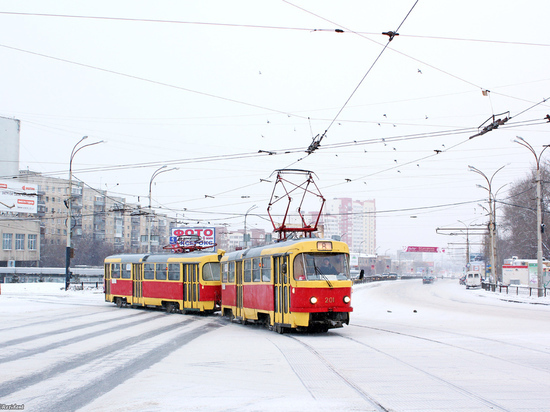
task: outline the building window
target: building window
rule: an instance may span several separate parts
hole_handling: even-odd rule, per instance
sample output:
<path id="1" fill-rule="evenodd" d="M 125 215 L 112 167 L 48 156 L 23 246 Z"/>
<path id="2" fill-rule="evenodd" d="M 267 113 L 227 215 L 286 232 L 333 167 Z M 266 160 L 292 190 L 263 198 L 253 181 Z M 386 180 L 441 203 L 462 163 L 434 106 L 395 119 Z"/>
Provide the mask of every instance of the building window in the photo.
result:
<path id="1" fill-rule="evenodd" d="M 35 234 L 29 234 L 28 237 L 28 249 L 31 250 L 37 250 L 37 235 Z"/>
<path id="2" fill-rule="evenodd" d="M 5 233 L 3 235 L 3 250 L 11 250 L 12 248 L 12 246 L 13 234 Z"/>
<path id="3" fill-rule="evenodd" d="M 18 250 L 24 250 L 25 234 L 16 234 L 15 241 L 15 249 Z"/>

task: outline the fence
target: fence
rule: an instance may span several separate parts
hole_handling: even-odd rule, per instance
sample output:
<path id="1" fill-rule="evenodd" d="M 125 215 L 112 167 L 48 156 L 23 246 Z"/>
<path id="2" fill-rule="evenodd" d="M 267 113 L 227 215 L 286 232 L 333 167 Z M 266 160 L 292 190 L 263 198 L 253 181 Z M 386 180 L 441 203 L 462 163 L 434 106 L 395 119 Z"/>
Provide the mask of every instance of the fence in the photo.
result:
<path id="1" fill-rule="evenodd" d="M 537 297 L 540 289 L 543 293 L 543 297 L 550 296 L 550 288 L 545 287 L 541 288 L 533 287 L 518 285 L 507 285 L 490 283 L 482 282 L 482 288 L 487 291 L 497 292 L 502 293 L 510 294 L 510 291 L 517 296 L 529 296 Z"/>

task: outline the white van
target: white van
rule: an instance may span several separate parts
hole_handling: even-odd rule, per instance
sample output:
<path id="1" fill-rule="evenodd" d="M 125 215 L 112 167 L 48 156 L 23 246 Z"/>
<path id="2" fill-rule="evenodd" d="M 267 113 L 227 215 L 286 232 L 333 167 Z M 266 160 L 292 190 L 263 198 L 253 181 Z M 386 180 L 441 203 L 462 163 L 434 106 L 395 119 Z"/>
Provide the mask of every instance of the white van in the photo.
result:
<path id="1" fill-rule="evenodd" d="M 481 287 L 481 275 L 479 272 L 469 271 L 468 273 L 467 271 L 465 283 L 467 289 L 472 288 Z"/>

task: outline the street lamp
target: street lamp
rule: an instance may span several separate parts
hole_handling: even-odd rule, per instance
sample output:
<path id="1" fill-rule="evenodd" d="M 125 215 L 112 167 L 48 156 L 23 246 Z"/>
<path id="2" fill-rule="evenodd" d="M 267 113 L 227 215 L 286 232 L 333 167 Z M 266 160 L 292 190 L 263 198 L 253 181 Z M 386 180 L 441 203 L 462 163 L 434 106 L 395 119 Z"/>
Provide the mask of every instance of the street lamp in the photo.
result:
<path id="1" fill-rule="evenodd" d="M 72 218 L 72 163 L 73 159 L 77 152 L 86 147 L 92 146 L 104 142 L 103 140 L 96 142 L 88 144 L 82 146 L 77 149 L 77 146 L 84 140 L 88 138 L 88 136 L 83 136 L 74 146 L 71 152 L 70 160 L 69 165 L 69 196 L 67 202 L 68 209 L 67 228 L 66 253 L 65 264 L 65 279 L 66 285 L 65 290 L 68 290 L 70 283 L 70 270 L 71 248 Z"/>
<path id="2" fill-rule="evenodd" d="M 469 234 L 469 225 L 460 220 L 457 221 L 461 223 L 466 226 L 466 270 L 468 270 L 468 266 L 470 261 L 470 253 Z"/>
<path id="3" fill-rule="evenodd" d="M 256 208 L 257 208 L 257 205 L 253 205 L 246 211 L 244 220 L 244 224 L 243 243 L 243 247 L 246 247 L 247 245 L 247 241 L 246 237 L 247 233 L 247 227 L 246 222 L 247 216 L 249 213 L 251 211 Z"/>
<path id="4" fill-rule="evenodd" d="M 542 288 L 543 284 L 542 251 L 542 233 L 543 229 L 542 222 L 542 216 L 541 201 L 542 203 L 541 187 L 540 162 L 543 152 L 550 146 L 546 144 L 538 156 L 537 154 L 532 146 L 520 136 L 515 137 L 520 140 L 513 140 L 517 143 L 528 149 L 535 156 L 536 164 L 536 193 L 537 215 L 537 279 L 538 297 L 543 297 L 543 292 Z"/>
<path id="5" fill-rule="evenodd" d="M 164 170 L 168 165 L 163 165 L 154 172 L 151 177 L 149 185 L 149 192 L 148 196 L 149 204 L 149 212 L 148 216 L 149 220 L 149 224 L 148 245 L 148 253 L 151 254 L 151 242 L 153 225 L 152 210 L 152 199 L 151 195 L 152 191 L 152 185 L 153 181 L 159 174 L 164 173 L 169 171 L 178 170 L 178 168 L 176 167 Z"/>
<path id="6" fill-rule="evenodd" d="M 496 170 L 489 179 L 483 172 L 478 169 L 474 167 L 469 165 L 469 170 L 474 172 L 482 176 L 486 180 L 488 187 L 476 185 L 488 191 L 489 197 L 489 224 L 490 246 L 490 252 L 491 274 L 493 280 L 496 284 L 498 280 L 496 276 L 495 259 L 496 261 L 495 252 L 495 235 L 496 229 L 495 225 L 496 217 L 496 201 L 492 191 L 492 182 L 495 175 L 507 165 L 505 165 Z"/>

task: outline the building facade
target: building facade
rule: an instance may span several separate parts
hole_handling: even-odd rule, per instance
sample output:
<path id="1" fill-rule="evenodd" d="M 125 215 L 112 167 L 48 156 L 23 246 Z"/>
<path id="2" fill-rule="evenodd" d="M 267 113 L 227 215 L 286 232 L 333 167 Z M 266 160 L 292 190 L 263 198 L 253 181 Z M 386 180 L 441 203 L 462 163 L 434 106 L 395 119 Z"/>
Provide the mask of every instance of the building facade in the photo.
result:
<path id="1" fill-rule="evenodd" d="M 334 198 L 326 201 L 325 210 L 322 216 L 323 236 L 327 238 L 332 238 L 341 240 L 347 243 L 351 252 L 369 254 L 374 255 L 376 251 L 376 211 L 375 200 L 366 200 L 362 201 L 349 198 Z"/>

